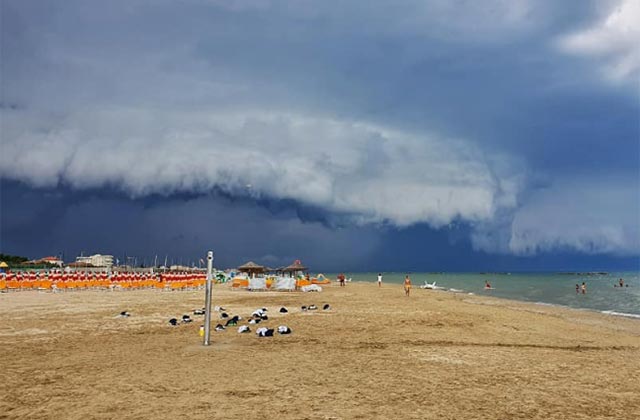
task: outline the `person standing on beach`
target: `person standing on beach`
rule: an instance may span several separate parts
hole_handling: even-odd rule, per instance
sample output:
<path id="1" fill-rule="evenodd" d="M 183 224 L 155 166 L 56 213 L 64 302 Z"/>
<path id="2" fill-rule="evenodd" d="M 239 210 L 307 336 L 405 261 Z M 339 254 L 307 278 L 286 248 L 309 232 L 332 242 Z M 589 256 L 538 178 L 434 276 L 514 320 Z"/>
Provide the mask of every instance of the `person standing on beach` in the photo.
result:
<path id="1" fill-rule="evenodd" d="M 342 273 L 341 272 L 338 276 L 339 284 L 340 282 L 340 287 L 344 287 L 345 285 L 345 275 Z"/>
<path id="2" fill-rule="evenodd" d="M 377 278 L 378 286 L 381 287 L 382 281 L 382 275 L 383 274 L 379 273 Z"/>
<path id="3" fill-rule="evenodd" d="M 585 282 L 582 282 L 581 288 L 582 294 L 586 294 L 586 286 Z"/>
<path id="4" fill-rule="evenodd" d="M 576 293 L 579 294 L 580 292 L 580 288 L 579 284 L 576 284 Z"/>
<path id="5" fill-rule="evenodd" d="M 410 296 L 411 285 L 411 281 L 409 275 L 406 275 L 404 281 L 404 286 L 405 294 L 407 297 Z"/>

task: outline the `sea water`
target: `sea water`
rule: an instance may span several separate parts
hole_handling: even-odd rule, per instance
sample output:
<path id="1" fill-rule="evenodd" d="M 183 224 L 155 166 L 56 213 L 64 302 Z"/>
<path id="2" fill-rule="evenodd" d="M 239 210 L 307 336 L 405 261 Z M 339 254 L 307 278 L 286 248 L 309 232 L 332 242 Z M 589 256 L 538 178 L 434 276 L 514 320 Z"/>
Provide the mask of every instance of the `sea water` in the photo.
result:
<path id="1" fill-rule="evenodd" d="M 405 275 L 409 274 L 415 290 L 426 281 L 448 289 L 452 289 L 483 296 L 491 296 L 516 300 L 594 310 L 616 315 L 640 318 L 640 272 L 620 272 L 601 274 L 554 273 L 383 273 L 383 284 L 402 284 Z M 378 272 L 370 273 L 344 273 L 354 281 L 376 282 Z M 576 284 L 581 285 L 583 281 L 587 285 L 586 294 L 576 293 Z M 485 281 L 489 281 L 493 289 L 485 291 Z M 617 287 L 620 277 L 628 287 Z M 327 274 L 328 278 L 335 279 L 337 274 Z M 416 294 L 422 291 L 416 290 Z"/>

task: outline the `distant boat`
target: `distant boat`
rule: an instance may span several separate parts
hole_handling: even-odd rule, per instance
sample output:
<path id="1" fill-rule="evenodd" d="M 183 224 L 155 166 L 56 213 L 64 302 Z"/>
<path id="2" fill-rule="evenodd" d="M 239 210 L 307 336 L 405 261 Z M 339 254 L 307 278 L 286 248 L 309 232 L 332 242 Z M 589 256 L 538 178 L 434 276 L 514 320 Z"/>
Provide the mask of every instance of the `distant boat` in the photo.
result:
<path id="1" fill-rule="evenodd" d="M 445 288 L 436 285 L 436 281 L 435 281 L 432 283 L 427 283 L 429 282 L 425 280 L 423 285 L 420 286 L 421 289 L 437 290 L 441 290 Z"/>

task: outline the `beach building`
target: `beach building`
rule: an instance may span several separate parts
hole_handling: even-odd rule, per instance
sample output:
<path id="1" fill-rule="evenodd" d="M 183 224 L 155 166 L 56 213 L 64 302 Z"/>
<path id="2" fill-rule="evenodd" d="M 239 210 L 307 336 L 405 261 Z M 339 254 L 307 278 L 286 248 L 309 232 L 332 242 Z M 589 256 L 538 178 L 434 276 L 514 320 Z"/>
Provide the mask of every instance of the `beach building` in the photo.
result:
<path id="1" fill-rule="evenodd" d="M 76 263 L 82 263 L 89 264 L 95 267 L 112 267 L 114 262 L 114 256 L 110 255 L 95 254 L 90 256 L 80 256 L 76 258 Z"/>
<path id="2" fill-rule="evenodd" d="M 61 268 L 64 264 L 63 259 L 62 261 L 59 257 L 51 256 L 47 256 L 33 261 L 32 260 L 33 264 L 48 264 L 55 265 Z"/>
<path id="3" fill-rule="evenodd" d="M 89 262 L 83 261 L 77 261 L 67 265 L 67 268 L 70 269 L 90 268 L 96 268 L 96 266 L 95 266 Z"/>

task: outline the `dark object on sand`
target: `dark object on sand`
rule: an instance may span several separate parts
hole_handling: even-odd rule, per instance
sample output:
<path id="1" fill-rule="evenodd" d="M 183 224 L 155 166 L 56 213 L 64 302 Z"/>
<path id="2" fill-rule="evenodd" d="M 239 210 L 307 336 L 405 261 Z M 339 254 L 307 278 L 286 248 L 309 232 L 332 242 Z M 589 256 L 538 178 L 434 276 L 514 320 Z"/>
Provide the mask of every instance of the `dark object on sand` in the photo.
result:
<path id="1" fill-rule="evenodd" d="M 119 315 L 121 317 L 129 317 L 130 315 L 130 313 L 126 311 L 122 311 Z"/>
<path id="2" fill-rule="evenodd" d="M 178 320 L 176 318 L 172 318 L 169 320 L 169 324 L 173 326 L 177 326 L 178 324 Z"/>
<path id="3" fill-rule="evenodd" d="M 281 307 L 279 311 L 281 313 L 288 313 L 288 311 L 285 307 Z"/>
<path id="4" fill-rule="evenodd" d="M 264 328 L 259 328 L 256 332 L 259 337 L 272 337 L 274 334 L 274 329 L 271 329 L 263 327 Z"/>
<path id="5" fill-rule="evenodd" d="M 185 323 L 189 323 L 193 321 L 190 317 L 190 316 L 185 314 L 185 315 L 182 316 L 182 322 Z"/>
<path id="6" fill-rule="evenodd" d="M 323 307 L 323 310 L 328 310 L 330 309 L 330 305 L 329 304 L 325 304 Z"/>
<path id="7" fill-rule="evenodd" d="M 215 331 L 224 331 L 225 329 L 225 327 L 223 325 L 219 324 L 218 323 L 215 327 Z"/>
<path id="8" fill-rule="evenodd" d="M 194 309 L 193 312 L 194 315 L 205 315 L 205 309 Z"/>
<path id="9" fill-rule="evenodd" d="M 229 316 L 226 312 L 222 312 L 220 316 L 224 319 L 224 318 L 228 318 Z"/>
<path id="10" fill-rule="evenodd" d="M 316 310 L 318 309 L 316 305 L 311 305 L 306 309 L 311 310 Z"/>
<path id="11" fill-rule="evenodd" d="M 291 332 L 292 332 L 290 328 L 286 326 L 279 326 L 278 329 L 278 333 L 284 335 L 291 334 Z"/>
<path id="12" fill-rule="evenodd" d="M 225 325 L 228 326 L 233 326 L 237 325 L 238 321 L 239 321 L 239 317 L 238 316 L 234 316 L 234 317 L 228 320 L 227 321 Z"/>

